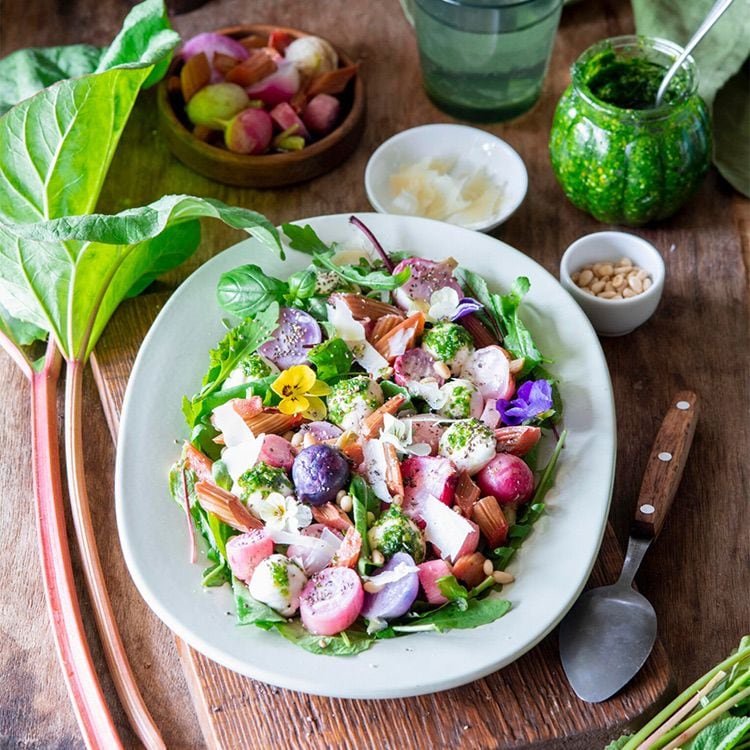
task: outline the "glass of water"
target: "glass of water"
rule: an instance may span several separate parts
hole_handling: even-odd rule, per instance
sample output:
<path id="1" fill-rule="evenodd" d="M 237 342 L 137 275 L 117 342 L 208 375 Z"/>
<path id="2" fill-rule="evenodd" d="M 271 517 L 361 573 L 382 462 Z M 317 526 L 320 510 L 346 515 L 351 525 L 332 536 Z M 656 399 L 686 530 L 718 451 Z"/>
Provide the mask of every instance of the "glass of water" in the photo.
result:
<path id="1" fill-rule="evenodd" d="M 433 102 L 445 112 L 464 119 L 487 122 L 511 119 L 530 109 L 539 98 L 564 0 L 401 0 L 406 15 L 415 27 L 425 90 Z"/>

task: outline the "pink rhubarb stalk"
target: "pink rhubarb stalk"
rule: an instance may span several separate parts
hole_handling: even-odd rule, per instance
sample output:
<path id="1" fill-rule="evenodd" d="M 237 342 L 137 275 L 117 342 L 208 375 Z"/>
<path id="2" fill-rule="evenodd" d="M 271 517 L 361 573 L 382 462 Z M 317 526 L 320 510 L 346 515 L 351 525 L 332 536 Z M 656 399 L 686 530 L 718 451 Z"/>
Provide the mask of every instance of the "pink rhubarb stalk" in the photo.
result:
<path id="1" fill-rule="evenodd" d="M 33 457 L 33 472 L 36 506 L 36 517 L 43 581 L 55 646 L 77 720 L 87 748 L 117 749 L 122 747 L 100 685 L 86 639 L 76 592 L 67 540 L 57 432 L 57 388 L 62 360 L 53 339 L 48 344 L 43 370 L 39 372 L 33 370 L 21 351 L 7 340 L 2 342 L 5 348 L 15 348 L 14 361 L 25 360 L 25 365 L 21 368 L 30 379 Z"/>
<path id="2" fill-rule="evenodd" d="M 112 677 L 121 702 L 133 728 L 146 748 L 160 750 L 166 747 L 141 695 L 131 668 L 121 639 L 108 594 L 105 579 L 100 560 L 91 515 L 84 470 L 82 415 L 82 387 L 84 364 L 79 360 L 67 361 L 65 405 L 65 433 L 67 473 L 71 510 L 78 541 L 87 588 L 93 607 L 99 633 Z"/>

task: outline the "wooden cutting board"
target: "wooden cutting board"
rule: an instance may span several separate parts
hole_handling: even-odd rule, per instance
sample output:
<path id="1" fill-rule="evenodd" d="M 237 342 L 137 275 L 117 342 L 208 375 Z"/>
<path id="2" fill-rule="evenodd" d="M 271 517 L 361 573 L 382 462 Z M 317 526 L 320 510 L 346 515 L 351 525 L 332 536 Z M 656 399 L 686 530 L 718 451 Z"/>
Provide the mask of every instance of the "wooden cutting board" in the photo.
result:
<path id="1" fill-rule="evenodd" d="M 567 683 L 559 658 L 556 631 L 520 659 L 499 672 L 461 688 L 411 699 L 373 701 L 320 698 L 268 686 L 223 668 L 175 637 L 176 647 L 207 745 L 222 750 L 289 748 L 352 750 L 405 750 L 449 747 L 476 750 L 505 750 L 510 748 L 596 750 L 655 711 L 672 692 L 671 674 L 664 650 L 659 640 L 642 671 L 623 691 L 607 702 L 595 705 L 579 701 Z M 125 387 L 139 346 L 168 294 L 152 293 L 123 304 L 106 329 L 91 362 L 112 435 L 116 439 Z M 609 525 L 588 586 L 602 585 L 617 580 L 623 557 Z"/>

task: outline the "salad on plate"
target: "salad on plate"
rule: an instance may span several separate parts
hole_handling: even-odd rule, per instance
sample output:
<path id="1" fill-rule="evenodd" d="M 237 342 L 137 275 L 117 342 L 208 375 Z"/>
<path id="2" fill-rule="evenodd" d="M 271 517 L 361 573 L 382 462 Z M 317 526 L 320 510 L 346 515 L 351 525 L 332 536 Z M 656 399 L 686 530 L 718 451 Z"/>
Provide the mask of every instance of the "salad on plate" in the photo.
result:
<path id="1" fill-rule="evenodd" d="M 503 616 L 512 605 L 498 593 L 515 579 L 504 570 L 542 512 L 565 436 L 556 429 L 563 410 L 556 381 L 518 312 L 530 281 L 521 276 L 505 294 L 491 292 L 483 278 L 447 259 L 414 258 L 408 251 L 386 253 L 366 226 L 352 216 L 371 249 L 327 246 L 309 226 L 283 225 L 290 247 L 311 256 L 310 266 L 284 280 L 269 277 L 255 264 L 243 265 L 220 276 L 217 292 L 221 307 L 237 319 L 213 351 L 200 391 L 182 403 L 190 435 L 170 473 L 171 493 L 189 520 L 192 562 L 196 562 L 195 531 L 206 541 L 209 566 L 203 573 L 203 586 L 232 585 L 238 622 L 272 630 L 309 651 L 322 654 L 354 655 L 379 640 L 417 632 L 479 627 Z M 543 442 L 552 449 L 544 469 L 536 466 Z"/>

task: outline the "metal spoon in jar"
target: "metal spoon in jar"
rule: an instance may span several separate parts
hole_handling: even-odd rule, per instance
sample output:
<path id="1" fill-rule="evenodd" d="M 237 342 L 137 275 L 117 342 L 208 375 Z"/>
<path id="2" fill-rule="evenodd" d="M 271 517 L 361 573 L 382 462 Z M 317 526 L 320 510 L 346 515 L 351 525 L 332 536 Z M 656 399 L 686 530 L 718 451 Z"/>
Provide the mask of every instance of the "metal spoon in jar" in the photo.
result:
<path id="1" fill-rule="evenodd" d="M 686 45 L 683 52 L 675 61 L 669 69 L 661 83 L 656 96 L 656 106 L 659 107 L 662 103 L 665 94 L 672 80 L 684 62 L 698 44 L 728 8 L 732 4 L 733 0 L 718 0 L 709 12 L 704 21 Z"/>
<path id="2" fill-rule="evenodd" d="M 675 395 L 654 443 L 643 479 L 625 561 L 619 580 L 613 585 L 591 589 L 582 595 L 561 623 L 559 634 L 560 655 L 565 672 L 576 694 L 586 702 L 600 702 L 612 696 L 631 680 L 644 664 L 652 649 L 657 631 L 656 613 L 646 598 L 632 588 L 633 578 L 646 551 L 661 529 L 678 486 L 691 444 L 698 417 L 698 396 L 691 391 L 682 391 Z"/>

